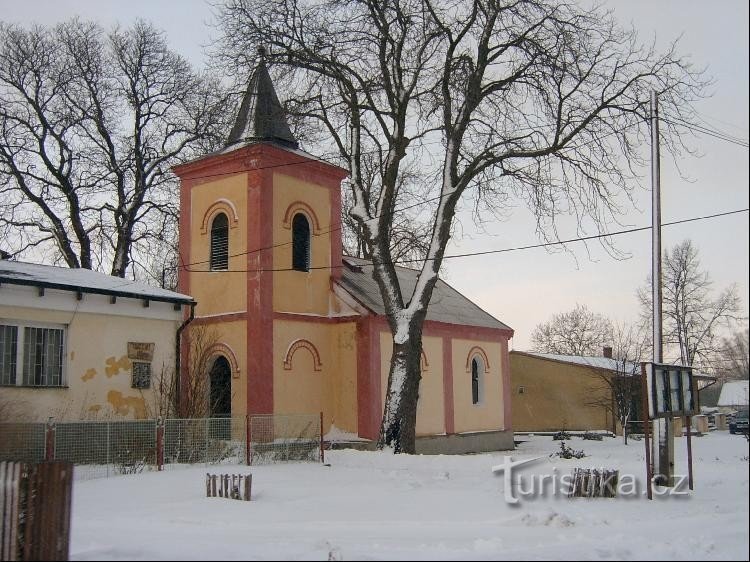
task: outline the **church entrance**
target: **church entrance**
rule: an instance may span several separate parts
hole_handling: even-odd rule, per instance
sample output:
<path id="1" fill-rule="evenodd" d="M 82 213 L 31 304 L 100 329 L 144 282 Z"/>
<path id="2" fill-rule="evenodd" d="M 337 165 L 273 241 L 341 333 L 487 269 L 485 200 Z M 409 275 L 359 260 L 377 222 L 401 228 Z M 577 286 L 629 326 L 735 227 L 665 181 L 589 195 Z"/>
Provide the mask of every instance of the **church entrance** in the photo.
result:
<path id="1" fill-rule="evenodd" d="M 214 438 L 225 439 L 229 439 L 231 435 L 231 368 L 226 358 L 222 356 L 218 356 L 214 361 L 209 374 L 210 385 L 209 398 L 209 414 L 212 419 L 211 421 L 210 436 Z"/>

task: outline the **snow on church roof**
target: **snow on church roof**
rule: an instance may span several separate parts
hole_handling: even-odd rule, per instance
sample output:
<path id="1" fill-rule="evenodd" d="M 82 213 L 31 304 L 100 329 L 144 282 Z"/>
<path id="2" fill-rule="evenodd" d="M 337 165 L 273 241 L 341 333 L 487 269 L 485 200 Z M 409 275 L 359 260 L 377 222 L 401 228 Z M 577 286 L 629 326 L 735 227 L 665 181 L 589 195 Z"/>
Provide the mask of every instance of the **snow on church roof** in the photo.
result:
<path id="1" fill-rule="evenodd" d="M 506 330 L 512 329 L 482 309 L 442 280 L 437 280 L 428 309 L 426 320 L 459 325 Z M 377 314 L 384 315 L 385 310 L 376 280 L 373 273 L 372 261 L 345 256 L 343 273 L 339 284 L 363 305 Z M 419 272 L 408 268 L 396 267 L 399 283 L 405 299 L 413 292 Z"/>
<path id="2" fill-rule="evenodd" d="M 124 297 L 185 304 L 193 302 L 192 297 L 175 292 L 151 286 L 147 284 L 105 274 L 82 268 L 68 268 L 5 260 L 0 260 L 0 284 L 5 283 L 19 285 L 37 286 L 49 288 Z"/>

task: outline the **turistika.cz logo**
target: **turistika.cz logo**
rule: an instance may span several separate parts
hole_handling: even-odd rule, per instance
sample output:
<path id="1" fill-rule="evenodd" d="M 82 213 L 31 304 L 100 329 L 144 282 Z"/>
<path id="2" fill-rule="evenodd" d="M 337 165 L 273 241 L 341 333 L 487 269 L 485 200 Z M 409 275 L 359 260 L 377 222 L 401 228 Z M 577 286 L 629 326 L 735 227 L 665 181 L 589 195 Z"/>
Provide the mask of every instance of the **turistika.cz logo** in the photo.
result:
<path id="1" fill-rule="evenodd" d="M 492 467 L 492 472 L 496 474 L 502 474 L 504 481 L 504 499 L 508 504 L 515 505 L 522 499 L 526 500 L 546 497 L 569 496 L 574 486 L 574 476 L 570 474 L 559 474 L 556 466 L 552 470 L 552 474 L 537 474 L 525 475 L 516 473 L 520 467 L 532 464 L 547 457 L 538 457 L 514 461 L 512 456 L 506 456 L 502 464 Z M 617 497 L 634 498 L 647 496 L 646 487 L 642 485 L 642 480 L 634 475 L 625 473 L 618 476 L 616 483 L 612 482 Z M 652 493 L 654 497 L 675 496 L 688 496 L 687 476 L 674 476 L 674 487 L 663 487 L 655 484 L 657 476 L 652 479 Z M 605 481 L 604 485 L 611 484 Z"/>

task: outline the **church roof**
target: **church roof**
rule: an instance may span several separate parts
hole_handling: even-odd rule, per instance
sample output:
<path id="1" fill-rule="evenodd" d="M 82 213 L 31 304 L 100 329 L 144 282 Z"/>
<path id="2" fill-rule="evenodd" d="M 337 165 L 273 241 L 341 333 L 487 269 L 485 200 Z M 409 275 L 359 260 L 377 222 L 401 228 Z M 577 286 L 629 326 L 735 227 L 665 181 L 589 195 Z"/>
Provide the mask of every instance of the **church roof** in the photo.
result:
<path id="1" fill-rule="evenodd" d="M 442 322 L 457 325 L 505 330 L 512 329 L 482 309 L 466 297 L 442 280 L 437 280 L 428 309 L 426 320 Z M 363 259 L 344 256 L 344 265 L 340 285 L 359 302 L 373 312 L 382 315 L 386 313 L 375 277 L 371 261 Z M 412 293 L 420 271 L 396 266 L 397 275 L 402 292 L 406 298 Z"/>
<path id="2" fill-rule="evenodd" d="M 264 141 L 271 142 L 287 147 L 296 149 L 299 145 L 291 131 L 286 118 L 286 114 L 278 98 L 267 68 L 265 61 L 261 60 L 250 80 L 244 96 L 234 125 L 226 143 L 227 147 L 240 143 Z"/>

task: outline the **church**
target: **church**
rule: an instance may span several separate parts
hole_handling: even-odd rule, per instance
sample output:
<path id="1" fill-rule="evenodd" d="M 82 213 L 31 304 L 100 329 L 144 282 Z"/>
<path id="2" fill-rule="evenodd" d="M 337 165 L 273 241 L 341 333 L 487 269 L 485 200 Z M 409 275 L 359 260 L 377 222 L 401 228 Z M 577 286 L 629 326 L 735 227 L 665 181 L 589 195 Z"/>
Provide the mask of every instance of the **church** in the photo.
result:
<path id="1" fill-rule="evenodd" d="M 199 326 L 217 335 L 210 348 L 211 416 L 234 416 L 323 412 L 324 431 L 377 441 L 387 386 L 392 340 L 379 290 L 367 260 L 342 255 L 341 184 L 348 171 L 303 151 L 291 131 L 264 62 L 253 73 L 225 148 L 173 168 L 180 181 L 179 293 L 190 295 L 197 302 L 181 349 L 184 381 L 190 335 Z M 420 385 L 417 424 L 417 453 L 456 453 L 513 448 L 508 342 L 514 331 L 441 280 L 435 288 L 423 330 L 422 377 Z M 411 294 L 418 271 L 399 267 L 398 274 L 403 294 Z"/>

